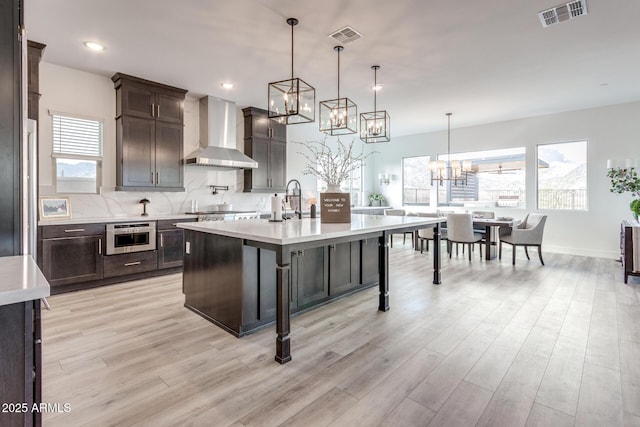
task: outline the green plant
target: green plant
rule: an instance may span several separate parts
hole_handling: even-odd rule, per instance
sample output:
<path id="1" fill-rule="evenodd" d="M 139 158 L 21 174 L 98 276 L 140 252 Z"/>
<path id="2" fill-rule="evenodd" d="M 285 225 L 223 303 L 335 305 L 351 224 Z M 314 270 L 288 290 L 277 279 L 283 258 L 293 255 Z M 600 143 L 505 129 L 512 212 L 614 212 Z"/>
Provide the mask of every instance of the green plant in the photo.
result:
<path id="1" fill-rule="evenodd" d="M 635 216 L 640 216 L 640 199 L 636 199 L 631 202 L 630 207 L 631 211 L 637 215 Z"/>
<path id="2" fill-rule="evenodd" d="M 610 191 L 616 193 L 621 194 L 628 191 L 632 193 L 635 198 L 640 198 L 640 178 L 634 167 L 630 168 L 612 168 L 608 170 L 607 175 L 611 181 L 611 187 Z"/>
<path id="3" fill-rule="evenodd" d="M 368 198 L 370 202 L 377 201 L 383 202 L 385 200 L 384 196 L 380 193 L 371 193 Z"/>

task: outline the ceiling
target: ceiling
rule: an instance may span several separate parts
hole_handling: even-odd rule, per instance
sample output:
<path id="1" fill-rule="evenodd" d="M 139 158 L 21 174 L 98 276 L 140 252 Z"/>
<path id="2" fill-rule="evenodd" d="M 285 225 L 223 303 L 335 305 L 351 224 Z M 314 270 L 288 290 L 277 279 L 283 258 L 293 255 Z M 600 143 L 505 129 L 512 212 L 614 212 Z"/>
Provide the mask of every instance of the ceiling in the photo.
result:
<path id="1" fill-rule="evenodd" d="M 457 2 L 416 0 L 232 0 L 120 0 L 98 1 L 76 0 L 25 0 L 25 20 L 29 39 L 48 45 L 42 61 L 109 76 L 120 72 L 187 89 L 193 97 L 208 94 L 235 101 L 242 106 L 267 107 L 267 83 L 290 78 L 290 28 L 284 20 L 294 16 L 301 22 L 295 28 L 295 74 L 316 88 L 317 101 L 336 98 L 337 60 L 329 34 L 350 24 L 365 37 L 347 45 L 341 55 L 341 94 L 355 101 L 360 112 L 373 111 L 371 64 L 379 64 L 378 80 L 384 87 L 378 94 L 378 108 L 389 111 L 393 136 L 398 136 L 446 129 L 446 112 L 453 112 L 452 128 L 640 100 L 639 68 L 640 2 L 633 0 L 587 0 L 588 15 L 542 29 L 537 12 L 561 3 L 556 0 L 529 1 L 495 0 Z M 82 43 L 90 39 L 106 45 L 105 52 L 89 52 Z M 235 83 L 233 90 L 225 90 L 219 85 L 226 80 Z"/>

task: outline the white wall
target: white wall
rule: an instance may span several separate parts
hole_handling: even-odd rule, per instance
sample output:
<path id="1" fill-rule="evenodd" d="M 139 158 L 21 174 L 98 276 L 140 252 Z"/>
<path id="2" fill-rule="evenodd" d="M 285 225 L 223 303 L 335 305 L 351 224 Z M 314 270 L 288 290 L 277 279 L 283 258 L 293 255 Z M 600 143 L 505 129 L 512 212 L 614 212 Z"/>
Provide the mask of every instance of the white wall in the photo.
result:
<path id="1" fill-rule="evenodd" d="M 454 119 L 451 134 L 452 152 L 472 151 L 513 147 L 526 147 L 527 157 L 527 192 L 526 209 L 494 208 L 499 216 L 512 216 L 520 219 L 528 212 L 536 211 L 536 193 L 535 158 L 537 144 L 588 140 L 588 211 L 582 212 L 558 211 L 539 211 L 548 215 L 543 248 L 547 251 L 613 258 L 619 258 L 619 233 L 620 221 L 631 217 L 628 205 L 632 199 L 630 194 L 619 195 L 609 192 L 610 183 L 606 175 L 606 159 L 640 158 L 640 103 L 630 103 L 594 109 L 590 109 L 464 128 L 456 128 Z M 392 206 L 402 206 L 402 157 L 429 155 L 433 158 L 438 154 L 446 153 L 446 131 L 393 138 L 389 143 L 375 145 L 374 149 L 379 152 L 370 163 L 366 175 L 368 181 L 367 190 L 381 190 Z M 377 173 L 391 173 L 393 178 L 390 185 L 381 187 L 377 181 Z M 304 133 L 313 134 L 313 129 L 300 130 L 296 137 L 304 139 Z M 432 210 L 436 209 L 434 200 Z"/>

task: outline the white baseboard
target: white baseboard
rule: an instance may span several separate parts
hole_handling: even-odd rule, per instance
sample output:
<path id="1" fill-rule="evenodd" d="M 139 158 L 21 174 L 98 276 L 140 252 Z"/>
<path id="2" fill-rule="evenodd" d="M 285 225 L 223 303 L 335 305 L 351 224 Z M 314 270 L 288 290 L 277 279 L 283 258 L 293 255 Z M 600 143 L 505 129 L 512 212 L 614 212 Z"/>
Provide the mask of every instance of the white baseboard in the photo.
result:
<path id="1" fill-rule="evenodd" d="M 542 247 L 543 253 L 543 257 L 545 252 L 567 254 L 572 255 L 611 259 L 618 260 L 621 256 L 619 251 L 601 251 L 589 249 L 585 249 L 572 247 L 552 246 L 544 245 L 544 243 Z"/>

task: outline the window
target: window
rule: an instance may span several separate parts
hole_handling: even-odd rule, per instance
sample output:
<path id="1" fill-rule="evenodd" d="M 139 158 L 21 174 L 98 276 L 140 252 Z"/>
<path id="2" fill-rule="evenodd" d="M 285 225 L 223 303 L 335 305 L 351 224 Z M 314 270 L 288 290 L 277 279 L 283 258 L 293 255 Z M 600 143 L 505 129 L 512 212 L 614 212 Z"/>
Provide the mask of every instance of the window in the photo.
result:
<path id="1" fill-rule="evenodd" d="M 57 193 L 97 193 L 100 185 L 103 137 L 103 124 L 99 121 L 52 114 L 53 144 L 52 154 L 54 161 L 55 180 Z"/>
<path id="2" fill-rule="evenodd" d="M 511 148 L 451 154 L 451 160 L 472 160 L 472 172 L 468 172 L 466 186 L 459 183 L 455 185 L 453 181 L 445 181 L 442 185 L 438 184 L 438 205 L 445 206 L 492 207 L 525 207 L 526 167 L 526 151 L 524 147 Z M 447 154 L 437 156 L 438 160 L 447 161 Z"/>
<path id="3" fill-rule="evenodd" d="M 403 205 L 416 206 L 430 206 L 431 181 L 429 173 L 429 166 L 430 156 L 419 156 L 417 157 L 408 157 L 402 159 L 402 164 L 403 178 L 402 185 Z"/>
<path id="4" fill-rule="evenodd" d="M 581 141 L 577 142 L 561 143 L 538 145 L 537 150 L 538 163 L 544 163 L 546 167 L 538 168 L 537 181 L 537 209 L 587 210 L 587 141 Z"/>
<path id="5" fill-rule="evenodd" d="M 341 183 L 340 190 L 344 192 L 350 193 L 351 206 L 362 206 L 363 196 L 362 184 L 363 178 L 363 162 L 359 161 L 359 166 L 350 173 L 350 178 Z M 327 184 L 319 178 L 317 180 L 317 192 L 325 192 L 327 188 Z"/>

